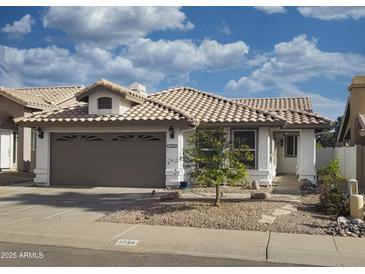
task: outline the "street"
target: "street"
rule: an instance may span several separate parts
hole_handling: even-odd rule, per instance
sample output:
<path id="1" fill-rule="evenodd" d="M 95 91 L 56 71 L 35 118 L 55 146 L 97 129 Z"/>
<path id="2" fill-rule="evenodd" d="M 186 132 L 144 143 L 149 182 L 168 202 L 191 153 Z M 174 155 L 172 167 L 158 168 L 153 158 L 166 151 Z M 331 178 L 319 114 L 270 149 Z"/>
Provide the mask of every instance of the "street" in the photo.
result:
<path id="1" fill-rule="evenodd" d="M 251 261 L 198 257 L 179 255 L 169 255 L 149 253 L 136 253 L 85 249 L 64 247 L 58 247 L 42 245 L 12 244 L 14 243 L 0 243 L 0 266 L 36 266 L 61 267 L 72 266 L 125 267 L 189 267 L 187 266 L 198 267 L 202 266 L 211 267 L 266 267 L 289 266 L 297 266 L 291 265 L 265 262 Z"/>

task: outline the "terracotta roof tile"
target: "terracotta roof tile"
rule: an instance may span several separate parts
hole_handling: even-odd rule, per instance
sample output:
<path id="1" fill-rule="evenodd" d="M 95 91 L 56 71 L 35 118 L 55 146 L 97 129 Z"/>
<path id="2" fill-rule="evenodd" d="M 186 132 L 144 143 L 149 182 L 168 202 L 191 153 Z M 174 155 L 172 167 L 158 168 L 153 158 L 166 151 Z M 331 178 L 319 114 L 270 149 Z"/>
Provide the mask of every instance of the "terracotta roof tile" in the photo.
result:
<path id="1" fill-rule="evenodd" d="M 0 87 L 0 94 L 4 95 L 4 96 L 16 101 L 21 104 L 25 106 L 40 109 L 55 108 L 59 104 L 73 97 L 78 92 L 84 87 L 80 86 L 59 86 L 57 87 L 37 87 L 15 88 L 10 88 Z"/>
<path id="2" fill-rule="evenodd" d="M 185 120 L 184 116 L 172 110 L 166 108 L 156 103 L 147 101 L 142 104 L 135 105 L 126 112 L 120 115 L 116 115 L 112 114 L 108 115 L 102 115 L 88 114 L 88 106 L 86 103 L 82 103 L 69 107 L 45 111 L 37 112 L 27 116 L 15 120 L 17 121 L 28 122 L 68 122 L 72 121 L 76 122 L 93 121 L 117 121 L 160 120 Z"/>
<path id="3" fill-rule="evenodd" d="M 154 102 L 158 102 L 183 113 L 191 119 L 197 120 L 205 123 L 226 122 L 241 122 L 254 123 L 258 122 L 275 123 L 281 123 L 284 121 L 279 117 L 266 111 L 255 109 L 222 97 L 218 96 L 191 88 L 187 88 L 181 87 L 159 92 L 152 94 L 148 97 L 148 100 L 153 100 Z"/>
<path id="4" fill-rule="evenodd" d="M 268 123 L 273 125 L 287 127 L 306 126 L 331 127 L 331 120 L 314 113 L 300 110 L 286 109 L 259 109 L 252 106 L 247 106 L 242 102 L 225 98 L 191 88 L 180 87 L 155 93 L 146 97 L 145 101 L 132 107 L 125 113 L 121 115 L 90 115 L 87 111 L 87 106 L 83 104 L 73 107 L 38 113 L 20 119 L 17 121 L 28 122 L 41 121 L 45 122 L 54 121 L 99 121 L 166 120 L 185 120 L 193 125 L 208 123 Z"/>
<path id="5" fill-rule="evenodd" d="M 289 109 L 296 110 L 300 110 L 308 112 L 313 112 L 312 107 L 311 101 L 309 97 L 274 97 L 270 98 L 248 98 L 232 99 L 245 105 L 260 109 L 267 110 L 285 110 Z"/>

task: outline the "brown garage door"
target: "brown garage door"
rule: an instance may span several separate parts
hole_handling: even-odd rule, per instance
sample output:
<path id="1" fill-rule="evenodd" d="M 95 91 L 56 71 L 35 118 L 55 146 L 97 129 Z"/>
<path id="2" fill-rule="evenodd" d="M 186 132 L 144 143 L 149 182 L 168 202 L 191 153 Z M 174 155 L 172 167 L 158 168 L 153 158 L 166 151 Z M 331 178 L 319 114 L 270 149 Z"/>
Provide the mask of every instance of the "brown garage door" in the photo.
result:
<path id="1" fill-rule="evenodd" d="M 136 187 L 165 187 L 165 133 L 56 133 L 51 134 L 51 185 L 58 185 L 89 186 L 113 186 Z"/>

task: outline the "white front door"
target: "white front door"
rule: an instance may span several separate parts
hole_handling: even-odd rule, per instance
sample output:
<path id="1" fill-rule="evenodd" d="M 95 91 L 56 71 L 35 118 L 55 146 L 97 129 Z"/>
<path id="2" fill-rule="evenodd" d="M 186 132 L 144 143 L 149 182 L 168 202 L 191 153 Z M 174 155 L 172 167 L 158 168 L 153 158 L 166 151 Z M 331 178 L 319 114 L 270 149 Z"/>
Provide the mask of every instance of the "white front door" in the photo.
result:
<path id="1" fill-rule="evenodd" d="M 11 136 L 10 132 L 6 131 L 1 131 L 0 134 L 0 168 L 3 169 L 10 169 L 11 165 Z"/>

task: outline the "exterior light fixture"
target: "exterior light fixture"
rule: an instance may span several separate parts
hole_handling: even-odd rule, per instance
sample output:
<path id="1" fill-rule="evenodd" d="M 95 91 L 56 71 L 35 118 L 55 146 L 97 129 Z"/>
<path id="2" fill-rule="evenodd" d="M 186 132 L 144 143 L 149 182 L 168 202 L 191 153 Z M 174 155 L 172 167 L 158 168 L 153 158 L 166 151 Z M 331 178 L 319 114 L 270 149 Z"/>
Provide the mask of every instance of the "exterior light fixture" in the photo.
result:
<path id="1" fill-rule="evenodd" d="M 42 139 L 44 138 L 44 134 L 43 130 L 39 127 L 37 128 L 38 136 L 41 140 Z"/>
<path id="2" fill-rule="evenodd" d="M 172 139 L 174 139 L 174 134 L 175 136 L 174 129 L 171 125 L 168 130 L 169 130 L 171 140 Z"/>
<path id="3" fill-rule="evenodd" d="M 284 141 L 282 138 L 280 141 L 280 146 L 283 147 Z"/>

